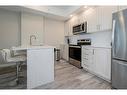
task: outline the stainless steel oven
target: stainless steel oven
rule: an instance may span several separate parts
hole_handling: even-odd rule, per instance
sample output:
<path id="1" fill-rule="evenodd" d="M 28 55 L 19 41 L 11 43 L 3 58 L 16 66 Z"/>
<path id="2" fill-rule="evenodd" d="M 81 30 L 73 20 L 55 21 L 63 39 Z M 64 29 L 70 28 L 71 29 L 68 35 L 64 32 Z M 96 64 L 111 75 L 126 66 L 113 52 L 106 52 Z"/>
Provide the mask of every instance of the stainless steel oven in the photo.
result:
<path id="1" fill-rule="evenodd" d="M 77 45 L 69 45 L 69 63 L 79 68 L 82 68 L 81 63 L 81 45 L 91 45 L 91 39 L 80 39 L 78 40 L 77 41 Z"/>
<path id="2" fill-rule="evenodd" d="M 69 63 L 79 68 L 83 68 L 81 66 L 81 46 L 77 45 L 70 45 L 69 48 Z"/>

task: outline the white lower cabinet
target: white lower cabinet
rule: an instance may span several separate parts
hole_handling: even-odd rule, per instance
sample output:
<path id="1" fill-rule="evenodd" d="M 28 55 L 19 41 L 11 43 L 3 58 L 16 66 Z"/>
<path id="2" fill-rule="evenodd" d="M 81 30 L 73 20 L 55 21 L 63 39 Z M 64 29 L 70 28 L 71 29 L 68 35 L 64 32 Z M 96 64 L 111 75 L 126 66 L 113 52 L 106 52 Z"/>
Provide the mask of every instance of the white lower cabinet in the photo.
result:
<path id="1" fill-rule="evenodd" d="M 60 47 L 60 51 L 61 55 L 60 53 L 62 59 L 67 60 L 65 61 L 69 61 L 69 48 L 68 44 L 61 44 Z"/>
<path id="2" fill-rule="evenodd" d="M 99 48 L 88 46 L 82 46 L 82 67 L 86 70 L 91 72 L 92 73 L 93 73 L 98 76 L 108 81 L 112 80 L 111 79 L 111 49 L 107 48 Z"/>
<path id="3" fill-rule="evenodd" d="M 86 70 L 90 69 L 89 70 L 93 69 L 92 66 L 93 68 L 92 64 L 93 66 L 93 50 L 90 46 L 89 48 L 83 46 L 82 49 L 82 67 L 86 69 Z"/>

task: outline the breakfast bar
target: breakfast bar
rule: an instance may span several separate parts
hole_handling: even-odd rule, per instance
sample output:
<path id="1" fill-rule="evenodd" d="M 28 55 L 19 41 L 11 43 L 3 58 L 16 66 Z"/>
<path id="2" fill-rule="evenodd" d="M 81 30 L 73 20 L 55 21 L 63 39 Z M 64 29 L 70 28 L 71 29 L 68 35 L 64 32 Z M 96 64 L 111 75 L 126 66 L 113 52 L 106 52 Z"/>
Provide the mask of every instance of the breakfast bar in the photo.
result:
<path id="1" fill-rule="evenodd" d="M 39 86 L 43 85 L 47 83 L 49 83 L 53 81 L 54 81 L 54 47 L 52 46 L 21 46 L 17 47 L 13 47 L 12 50 L 20 51 L 25 50 L 26 50 L 27 58 L 27 87 L 28 89 L 35 88 Z"/>

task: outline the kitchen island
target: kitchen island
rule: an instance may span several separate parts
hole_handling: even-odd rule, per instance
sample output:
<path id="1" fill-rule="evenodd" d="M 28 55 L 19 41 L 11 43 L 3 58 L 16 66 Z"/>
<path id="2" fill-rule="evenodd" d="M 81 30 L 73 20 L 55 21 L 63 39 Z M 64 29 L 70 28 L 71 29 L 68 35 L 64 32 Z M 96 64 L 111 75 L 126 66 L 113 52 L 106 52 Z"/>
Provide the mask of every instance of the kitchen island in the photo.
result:
<path id="1" fill-rule="evenodd" d="M 50 46 L 21 46 L 17 47 L 13 47 L 12 50 L 20 51 L 21 50 L 26 50 L 27 56 L 27 87 L 28 89 L 35 88 L 41 85 L 52 82 L 53 80 L 54 82 L 54 47 Z"/>

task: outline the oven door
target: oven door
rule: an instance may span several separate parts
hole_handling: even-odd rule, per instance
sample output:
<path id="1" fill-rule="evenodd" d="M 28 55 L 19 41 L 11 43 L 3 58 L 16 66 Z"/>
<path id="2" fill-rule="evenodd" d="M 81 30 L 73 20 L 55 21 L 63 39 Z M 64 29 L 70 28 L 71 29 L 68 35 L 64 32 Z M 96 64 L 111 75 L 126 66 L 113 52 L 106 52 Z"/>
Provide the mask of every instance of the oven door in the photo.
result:
<path id="1" fill-rule="evenodd" d="M 79 46 L 69 46 L 69 60 L 70 64 L 71 64 L 79 68 L 81 68 L 81 47 Z"/>

